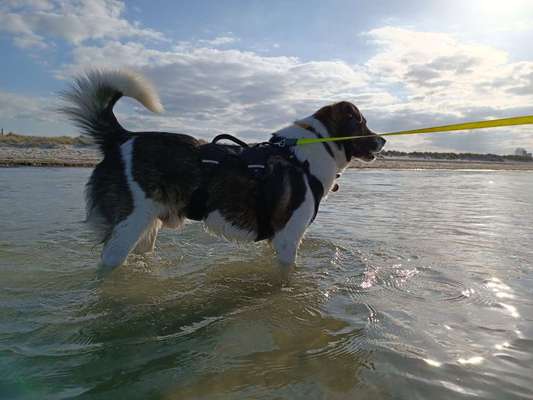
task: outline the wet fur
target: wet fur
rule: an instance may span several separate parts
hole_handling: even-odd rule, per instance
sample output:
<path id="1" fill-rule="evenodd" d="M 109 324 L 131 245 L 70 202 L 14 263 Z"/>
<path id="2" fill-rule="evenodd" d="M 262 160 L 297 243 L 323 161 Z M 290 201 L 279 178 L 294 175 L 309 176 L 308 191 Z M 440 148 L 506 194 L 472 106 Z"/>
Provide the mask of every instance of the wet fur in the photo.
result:
<path id="1" fill-rule="evenodd" d="M 157 94 L 142 77 L 129 71 L 92 71 L 78 79 L 64 96 L 69 105 L 62 110 L 89 136 L 97 143 L 104 156 L 93 172 L 87 185 L 87 219 L 101 235 L 104 246 L 102 253 L 102 266 L 113 268 L 121 265 L 132 251 L 141 253 L 153 250 L 158 231 L 162 227 L 179 228 L 188 214 L 190 205 L 200 188 L 206 191 L 206 212 L 202 218 L 208 229 L 231 240 L 248 241 L 255 240 L 262 225 L 267 224 L 271 230 L 269 238 L 282 265 L 289 265 L 294 262 L 299 244 L 307 227 L 311 223 L 321 198 L 333 185 L 336 177 L 349 163 L 353 156 L 368 160 L 383 146 L 384 140 L 376 137 L 355 141 L 338 142 L 333 144 L 298 146 L 293 150 L 298 163 L 290 162 L 284 157 L 274 156 L 268 159 L 266 180 L 259 180 L 231 165 L 215 168 L 207 173 L 201 162 L 201 147 L 205 142 L 187 135 L 158 132 L 133 133 L 126 130 L 118 123 L 113 113 L 114 104 L 123 96 L 133 97 L 153 111 L 162 110 Z M 372 135 L 358 109 L 349 102 L 341 102 L 323 108 L 311 116 L 278 131 L 275 135 L 287 137 L 307 137 L 345 135 Z M 323 189 L 313 192 L 311 179 Z"/>

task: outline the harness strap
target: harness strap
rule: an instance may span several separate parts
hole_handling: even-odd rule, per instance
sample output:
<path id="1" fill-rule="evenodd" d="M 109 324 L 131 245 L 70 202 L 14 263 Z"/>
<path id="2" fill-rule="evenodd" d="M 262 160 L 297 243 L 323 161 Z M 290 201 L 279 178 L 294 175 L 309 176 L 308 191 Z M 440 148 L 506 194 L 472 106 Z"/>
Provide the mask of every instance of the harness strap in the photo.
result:
<path id="1" fill-rule="evenodd" d="M 227 134 L 219 134 L 210 142 L 216 144 L 218 141 L 223 140 L 228 140 L 233 142 L 241 146 L 242 147 L 248 148 L 249 146 L 247 143 L 231 135 Z"/>
<path id="2" fill-rule="evenodd" d="M 302 168 L 304 173 L 307 178 L 310 187 L 313 194 L 315 206 L 314 209 L 314 213 L 310 223 L 312 223 L 316 217 L 319 208 L 320 202 L 324 194 L 324 187 L 318 178 L 310 172 L 309 163 L 307 160 L 303 163 L 296 158 L 290 149 L 290 147 L 296 146 L 298 139 L 286 138 L 281 136 L 273 135 L 269 142 L 274 145 L 278 146 L 285 150 L 290 156 L 287 158 L 295 164 Z M 318 137 L 323 137 L 314 128 L 309 125 L 305 124 L 296 123 L 296 125 L 313 133 Z M 327 143 L 323 143 L 326 150 L 330 156 L 334 158 L 333 152 Z"/>
<path id="3" fill-rule="evenodd" d="M 216 144 L 217 141 L 224 140 L 229 140 L 251 151 L 254 147 L 264 145 L 276 146 L 277 150 L 271 149 L 278 154 L 283 154 L 284 157 L 301 171 L 306 178 L 314 199 L 314 212 L 310 223 L 312 223 L 316 217 L 321 200 L 324 194 L 324 187 L 317 177 L 310 172 L 309 161 L 302 162 L 296 158 L 290 147 L 296 145 L 296 139 L 285 138 L 274 135 L 268 143 L 261 143 L 257 145 L 251 146 L 237 138 L 226 134 L 222 134 L 215 137 L 211 143 Z M 189 203 L 186 208 L 186 215 L 188 219 L 201 220 L 206 217 L 207 211 L 208 192 L 206 186 L 210 178 L 204 175 L 203 181 L 198 189 L 193 192 Z M 258 233 L 256 241 L 266 239 L 272 237 L 273 231 L 268 210 L 269 206 L 261 196 L 258 199 Z M 224 159 L 216 160 L 212 159 L 208 156 L 199 160 L 203 164 L 206 169 L 204 173 L 212 174 L 215 168 L 225 163 Z M 250 162 L 246 164 L 247 169 L 255 174 L 266 169 L 265 164 L 256 162 Z M 329 154 L 333 154 L 328 144 L 323 143 Z M 315 131 L 314 133 L 319 137 L 322 137 Z"/>

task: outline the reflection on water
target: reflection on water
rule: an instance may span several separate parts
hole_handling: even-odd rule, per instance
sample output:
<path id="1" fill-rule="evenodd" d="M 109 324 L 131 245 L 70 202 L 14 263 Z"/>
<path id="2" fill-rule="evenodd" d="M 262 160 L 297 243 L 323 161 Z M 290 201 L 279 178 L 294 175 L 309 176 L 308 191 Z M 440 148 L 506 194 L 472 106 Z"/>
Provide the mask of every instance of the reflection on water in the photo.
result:
<path id="1" fill-rule="evenodd" d="M 88 169 L 0 169 L 0 345 L 0 399 L 65 398 L 153 398 L 176 399 L 229 398 L 368 398 L 443 399 L 469 397 L 519 399 L 533 397 L 533 347 L 532 216 L 530 211 L 533 195 L 530 173 L 446 171 L 350 171 L 344 175 L 341 189 L 327 200 L 303 243 L 297 267 L 288 286 L 282 286 L 269 248 L 263 244 L 239 247 L 208 236 L 198 224 L 190 224 L 181 232 L 166 231 L 161 237 L 156 255 L 134 258 L 103 281 L 95 274 L 99 250 L 83 223 L 82 191 Z"/>

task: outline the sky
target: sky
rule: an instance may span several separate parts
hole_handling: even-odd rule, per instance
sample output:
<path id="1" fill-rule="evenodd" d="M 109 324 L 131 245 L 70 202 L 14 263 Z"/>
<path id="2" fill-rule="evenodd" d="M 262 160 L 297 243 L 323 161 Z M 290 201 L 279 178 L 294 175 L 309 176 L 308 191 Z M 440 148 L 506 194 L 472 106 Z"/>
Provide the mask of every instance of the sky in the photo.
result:
<path id="1" fill-rule="evenodd" d="M 371 1 L 207 0 L 186 1 L 156 0 L 1 0 L 0 5 L 0 126 L 6 131 L 37 135 L 79 135 L 75 128 L 55 111 L 60 105 L 58 93 L 68 87 L 73 77 L 91 68 L 131 68 L 145 75 L 159 91 L 165 110 L 163 114 L 152 114 L 130 99 L 121 100 L 116 108 L 119 120 L 127 129 L 186 133 L 205 138 L 221 133 L 230 133 L 249 140 L 266 140 L 272 132 L 335 101 L 346 100 L 358 105 L 374 132 L 385 132 L 476 120 L 533 114 L 533 0 L 375 0 Z M 387 149 L 407 151 L 443 151 L 509 154 L 518 146 L 533 151 L 533 125 L 463 133 L 449 133 L 390 138 Z"/>

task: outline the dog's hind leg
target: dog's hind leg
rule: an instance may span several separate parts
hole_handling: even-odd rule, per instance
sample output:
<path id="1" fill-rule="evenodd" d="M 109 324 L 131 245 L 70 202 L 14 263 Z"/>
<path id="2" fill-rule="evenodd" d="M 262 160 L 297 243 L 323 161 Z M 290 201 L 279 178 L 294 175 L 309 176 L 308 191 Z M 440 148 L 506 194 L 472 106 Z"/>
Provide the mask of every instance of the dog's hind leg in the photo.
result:
<path id="1" fill-rule="evenodd" d="M 142 254 L 150 252 L 154 250 L 157 235 L 163 224 L 161 220 L 157 218 L 152 225 L 148 227 L 144 234 L 137 243 L 136 248 L 132 251 L 136 254 Z"/>
<path id="2" fill-rule="evenodd" d="M 133 147 L 135 139 L 131 139 L 120 146 L 122 160 L 124 164 L 124 171 L 127 182 L 132 198 L 133 206 L 133 210 L 129 215 L 114 226 L 109 239 L 105 244 L 102 253 L 102 263 L 104 268 L 111 269 L 118 267 L 125 261 L 128 255 L 137 245 L 144 236 L 148 234 L 148 239 L 153 235 L 153 240 L 147 240 L 153 244 L 156 234 L 150 235 L 148 231 L 151 233 L 161 211 L 161 207 L 154 201 L 146 197 L 145 193 L 140 186 L 134 179 L 132 170 L 133 158 Z"/>
<path id="3" fill-rule="evenodd" d="M 102 263 L 104 268 L 108 269 L 112 269 L 117 267 L 124 263 L 128 255 L 135 247 L 141 238 L 146 234 L 148 229 L 153 226 L 157 218 L 157 213 L 155 207 L 146 207 L 139 208 L 135 208 L 133 212 L 126 218 L 120 222 L 114 227 L 110 238 L 106 243 L 102 252 Z"/>

